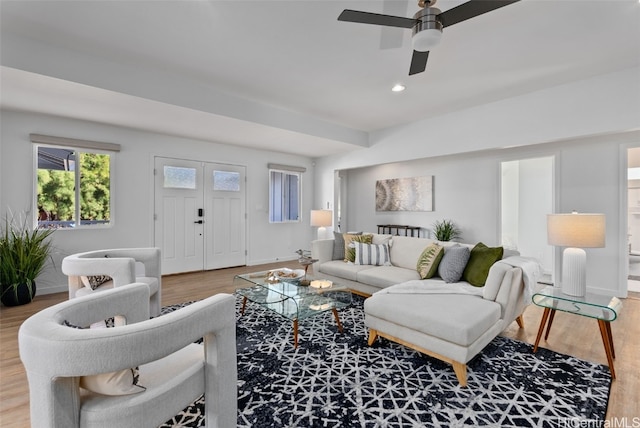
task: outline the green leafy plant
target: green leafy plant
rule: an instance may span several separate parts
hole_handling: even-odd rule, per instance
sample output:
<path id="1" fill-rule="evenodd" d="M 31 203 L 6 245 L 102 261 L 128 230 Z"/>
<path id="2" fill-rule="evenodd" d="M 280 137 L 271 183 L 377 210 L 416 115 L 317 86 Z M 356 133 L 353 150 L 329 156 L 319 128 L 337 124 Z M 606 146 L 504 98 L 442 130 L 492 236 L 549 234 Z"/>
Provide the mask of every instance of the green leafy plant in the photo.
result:
<path id="1" fill-rule="evenodd" d="M 444 219 L 446 220 L 436 221 L 433 225 L 433 231 L 435 236 L 437 240 L 442 241 L 450 241 L 457 238 L 461 237 L 461 231 L 455 225 L 453 221 Z"/>
<path id="2" fill-rule="evenodd" d="M 18 287 L 25 284 L 31 296 L 35 295 L 34 290 L 35 279 L 42 272 L 47 260 L 51 257 L 52 245 L 49 237 L 54 233 L 54 229 L 28 228 L 26 218 L 22 221 L 7 217 L 0 231 L 0 287 L 3 299 L 6 294 L 13 293 L 18 300 Z"/>

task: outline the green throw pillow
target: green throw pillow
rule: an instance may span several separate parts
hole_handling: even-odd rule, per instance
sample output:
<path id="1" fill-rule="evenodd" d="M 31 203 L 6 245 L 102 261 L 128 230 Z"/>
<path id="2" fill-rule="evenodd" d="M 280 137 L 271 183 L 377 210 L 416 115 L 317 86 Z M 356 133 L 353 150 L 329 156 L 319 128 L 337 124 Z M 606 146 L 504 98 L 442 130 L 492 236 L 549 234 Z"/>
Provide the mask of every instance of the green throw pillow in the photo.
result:
<path id="1" fill-rule="evenodd" d="M 462 279 L 475 286 L 480 287 L 484 286 L 491 266 L 497 261 L 502 259 L 504 250 L 503 247 L 488 247 L 480 241 L 471 251 L 470 257 L 463 273 Z"/>
<path id="2" fill-rule="evenodd" d="M 344 262 L 355 262 L 356 251 L 354 246 L 351 245 L 352 242 L 360 242 L 366 244 L 372 244 L 373 235 L 369 234 L 364 235 L 360 235 L 348 234 L 346 233 L 343 235 L 345 244 L 345 255 Z"/>
<path id="3" fill-rule="evenodd" d="M 421 279 L 427 279 L 433 277 L 437 272 L 439 264 L 444 254 L 444 247 L 436 243 L 432 243 L 424 249 L 417 262 L 417 271 Z"/>

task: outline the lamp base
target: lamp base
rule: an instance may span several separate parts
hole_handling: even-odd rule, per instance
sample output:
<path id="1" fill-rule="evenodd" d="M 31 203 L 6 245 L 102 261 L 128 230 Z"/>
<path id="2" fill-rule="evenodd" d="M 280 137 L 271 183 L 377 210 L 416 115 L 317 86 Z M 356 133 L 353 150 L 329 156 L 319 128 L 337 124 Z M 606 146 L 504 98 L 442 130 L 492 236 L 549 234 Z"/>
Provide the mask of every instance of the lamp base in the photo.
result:
<path id="1" fill-rule="evenodd" d="M 563 251 L 562 274 L 561 289 L 564 294 L 580 297 L 585 296 L 586 292 L 586 253 L 583 249 L 577 248 L 567 248 Z"/>
<path id="2" fill-rule="evenodd" d="M 326 236 L 326 227 L 321 227 L 323 226 L 319 227 L 318 226 L 317 234 L 317 238 L 318 240 L 327 239 Z"/>

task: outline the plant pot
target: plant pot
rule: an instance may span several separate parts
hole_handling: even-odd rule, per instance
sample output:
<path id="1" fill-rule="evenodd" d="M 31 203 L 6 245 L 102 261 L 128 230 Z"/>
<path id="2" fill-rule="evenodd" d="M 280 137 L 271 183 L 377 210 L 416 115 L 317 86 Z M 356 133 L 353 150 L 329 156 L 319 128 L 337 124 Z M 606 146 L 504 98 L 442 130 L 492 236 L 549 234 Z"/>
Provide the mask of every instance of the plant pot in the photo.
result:
<path id="1" fill-rule="evenodd" d="M 3 305 L 8 306 L 17 306 L 26 304 L 31 302 L 35 296 L 36 292 L 36 286 L 35 281 L 31 281 L 31 288 L 25 283 L 20 284 L 13 286 L 9 286 L 5 288 L 0 299 Z"/>

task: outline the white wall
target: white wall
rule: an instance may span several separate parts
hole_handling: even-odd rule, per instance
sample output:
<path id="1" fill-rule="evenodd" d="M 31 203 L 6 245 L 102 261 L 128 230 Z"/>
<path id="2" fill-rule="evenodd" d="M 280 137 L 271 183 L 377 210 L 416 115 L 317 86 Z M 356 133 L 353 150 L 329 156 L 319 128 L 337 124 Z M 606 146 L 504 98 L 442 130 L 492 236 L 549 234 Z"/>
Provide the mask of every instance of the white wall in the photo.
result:
<path id="1" fill-rule="evenodd" d="M 347 224 L 350 229 L 372 229 L 378 223 L 389 219 L 375 213 L 372 187 L 368 180 L 419 175 L 435 175 L 435 212 L 431 214 L 401 214 L 394 222 L 429 226 L 434 219 L 448 217 L 456 219 L 463 229 L 464 239 L 468 241 L 484 241 L 488 244 L 498 242 L 499 201 L 498 188 L 498 162 L 520 158 L 557 155 L 556 212 L 601 212 L 607 215 L 607 248 L 588 250 L 590 289 L 626 296 L 626 282 L 619 257 L 626 257 L 626 226 L 622 228 L 620 208 L 621 145 L 640 144 L 640 69 L 634 68 L 572 83 L 374 133 L 369 149 L 319 159 L 316 168 L 316 202 L 333 199 L 333 170 L 347 170 L 381 164 L 376 171 L 366 170 L 349 173 L 349 207 Z M 351 182 L 358 174 L 362 179 L 362 188 Z M 505 149 L 500 155 L 485 150 Z M 560 267 L 559 254 L 556 250 L 556 268 Z M 426 159 L 418 164 L 411 162 L 415 159 Z M 451 158 L 441 156 L 458 154 Z"/>
<path id="2" fill-rule="evenodd" d="M 216 143 L 192 140 L 111 126 L 50 116 L 9 111 L 2 111 L 0 121 L 1 129 L 0 152 L 0 211 L 3 217 L 9 208 L 15 212 L 32 210 L 33 196 L 33 148 L 28 135 L 33 133 L 116 143 L 121 144 L 123 150 L 115 155 L 115 167 L 112 173 L 114 205 L 114 223 L 112 228 L 99 230 L 61 230 L 54 233 L 55 267 L 49 267 L 37 282 L 39 294 L 66 290 L 66 279 L 60 271 L 60 260 L 68 254 L 102 248 L 153 246 L 153 156 L 162 156 L 243 165 L 247 167 L 247 245 L 248 253 L 247 264 L 251 265 L 281 260 L 293 260 L 298 256 L 293 252 L 300 248 L 308 248 L 314 232 L 309 224 L 308 213 L 312 207 L 313 193 L 313 165 L 311 159 L 293 155 L 250 149 Z M 268 219 L 268 167 L 269 162 L 307 167 L 303 177 L 302 222 L 293 224 L 269 224 Z"/>

